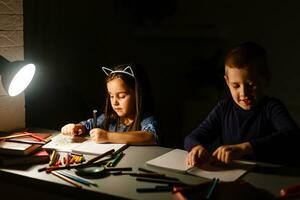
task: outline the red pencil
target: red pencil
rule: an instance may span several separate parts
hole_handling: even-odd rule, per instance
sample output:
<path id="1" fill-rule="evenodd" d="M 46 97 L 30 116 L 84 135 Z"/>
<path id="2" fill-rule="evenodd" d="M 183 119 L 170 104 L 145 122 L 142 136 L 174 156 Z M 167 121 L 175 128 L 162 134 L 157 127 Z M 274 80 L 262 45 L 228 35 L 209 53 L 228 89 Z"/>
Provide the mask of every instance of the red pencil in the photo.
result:
<path id="1" fill-rule="evenodd" d="M 69 166 L 70 156 L 68 152 L 66 155 L 66 166 Z"/>
<path id="2" fill-rule="evenodd" d="M 28 133 L 30 136 L 38 140 L 43 142 L 47 142 L 45 139 L 39 136 L 35 135 L 32 133 Z M 27 133 L 26 131 L 25 133 Z"/>

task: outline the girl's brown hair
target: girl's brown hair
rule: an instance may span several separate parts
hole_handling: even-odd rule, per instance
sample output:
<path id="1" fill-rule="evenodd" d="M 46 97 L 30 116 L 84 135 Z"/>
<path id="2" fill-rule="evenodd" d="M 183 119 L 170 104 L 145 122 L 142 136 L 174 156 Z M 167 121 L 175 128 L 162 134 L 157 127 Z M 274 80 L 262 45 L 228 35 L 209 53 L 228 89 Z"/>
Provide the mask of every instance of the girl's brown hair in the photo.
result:
<path id="1" fill-rule="evenodd" d="M 140 126 L 141 118 L 144 114 L 150 112 L 150 107 L 147 103 L 149 98 L 144 95 L 149 93 L 150 88 L 148 84 L 148 80 L 146 74 L 139 68 L 135 65 L 129 64 L 121 64 L 123 65 L 118 65 L 113 68 L 113 71 L 123 71 L 126 67 L 130 66 L 134 74 L 134 77 L 129 75 L 125 73 L 117 73 L 119 72 L 109 74 L 105 80 L 105 84 L 114 79 L 118 78 L 122 79 L 127 86 L 131 89 L 135 91 L 135 118 L 133 123 L 130 127 L 129 130 L 133 131 L 140 130 Z M 112 107 L 110 101 L 110 96 L 107 91 L 104 113 L 104 129 L 107 130 L 109 129 L 109 125 L 113 122 L 117 122 L 117 126 L 120 122 L 119 116 L 115 112 Z"/>

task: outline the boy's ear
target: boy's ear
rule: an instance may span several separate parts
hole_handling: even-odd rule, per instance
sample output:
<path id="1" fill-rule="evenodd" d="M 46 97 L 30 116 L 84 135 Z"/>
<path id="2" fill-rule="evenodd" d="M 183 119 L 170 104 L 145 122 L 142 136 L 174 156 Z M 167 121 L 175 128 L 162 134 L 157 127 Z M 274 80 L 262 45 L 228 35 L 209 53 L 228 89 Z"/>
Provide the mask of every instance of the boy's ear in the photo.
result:
<path id="1" fill-rule="evenodd" d="M 225 74 L 224 77 L 224 78 L 227 85 L 228 85 L 228 78 Z"/>

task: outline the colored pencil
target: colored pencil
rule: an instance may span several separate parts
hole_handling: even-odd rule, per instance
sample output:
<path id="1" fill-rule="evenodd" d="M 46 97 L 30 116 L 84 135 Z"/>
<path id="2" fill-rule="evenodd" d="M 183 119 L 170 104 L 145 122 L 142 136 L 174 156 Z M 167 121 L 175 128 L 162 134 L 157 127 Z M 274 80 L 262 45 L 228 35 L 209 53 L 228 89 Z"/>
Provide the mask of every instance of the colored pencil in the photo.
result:
<path id="1" fill-rule="evenodd" d="M 112 160 L 107 163 L 107 166 L 112 167 L 116 166 L 116 164 L 120 161 L 124 154 L 125 153 L 121 152 L 115 156 Z"/>
<path id="2" fill-rule="evenodd" d="M 136 178 L 137 181 L 151 182 L 156 183 L 168 184 L 179 185 L 186 185 L 186 184 L 180 181 L 172 180 L 166 180 L 158 179 L 142 178 Z"/>
<path id="3" fill-rule="evenodd" d="M 57 172 L 51 171 L 50 173 L 58 177 L 59 178 L 60 178 L 65 181 L 73 185 L 78 188 L 82 188 L 82 186 L 76 182 L 69 178 L 62 175 Z"/>
<path id="4" fill-rule="evenodd" d="M 100 159 L 104 157 L 112 154 L 115 150 L 113 149 L 110 150 L 104 153 L 99 155 L 100 156 L 95 156 L 97 157 L 90 159 L 92 160 L 87 161 L 86 165 L 87 164 L 91 164 Z"/>
<path id="5" fill-rule="evenodd" d="M 39 136 L 35 135 L 32 133 L 28 133 L 29 135 L 30 136 L 38 140 L 43 142 L 47 142 L 47 140 Z M 26 131 L 25 133 L 27 133 Z"/>
<path id="6" fill-rule="evenodd" d="M 26 136 L 30 136 L 30 134 L 28 133 L 24 133 L 22 134 L 12 135 L 0 137 L 0 140 L 8 139 L 13 138 L 22 137 Z"/>
<path id="7" fill-rule="evenodd" d="M 206 196 L 206 199 L 210 199 L 211 195 L 212 197 L 213 192 L 215 189 L 219 181 L 219 179 L 217 178 L 213 178 L 213 180 L 210 188 L 209 189 L 209 190 Z"/>
<path id="8" fill-rule="evenodd" d="M 82 178 L 67 172 L 63 171 L 58 171 L 56 172 L 71 179 L 78 182 L 88 186 L 90 185 L 94 185 L 98 186 L 97 185 L 96 183 Z"/>

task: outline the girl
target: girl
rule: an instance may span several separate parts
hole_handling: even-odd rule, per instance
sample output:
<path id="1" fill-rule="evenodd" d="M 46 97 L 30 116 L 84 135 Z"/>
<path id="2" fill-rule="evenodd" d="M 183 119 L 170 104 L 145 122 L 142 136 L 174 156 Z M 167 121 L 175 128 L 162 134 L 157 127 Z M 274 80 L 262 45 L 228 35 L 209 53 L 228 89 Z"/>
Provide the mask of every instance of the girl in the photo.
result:
<path id="1" fill-rule="evenodd" d="M 149 112 L 146 100 L 150 99 L 145 97 L 147 86 L 145 80 L 146 80 L 142 73 L 132 66 L 126 65 L 119 65 L 112 70 L 103 66 L 102 69 L 107 76 L 106 81 L 107 92 L 106 103 L 104 113 L 97 118 L 96 128 L 93 128 L 93 120 L 91 119 L 75 124 L 71 123 L 63 126 L 61 130 L 62 134 L 71 136 L 89 133 L 91 137 L 91 139 L 97 143 L 123 143 L 137 145 L 149 145 L 158 143 L 157 128 L 157 122 L 153 116 Z M 140 84 L 144 82 L 144 86 Z"/>

